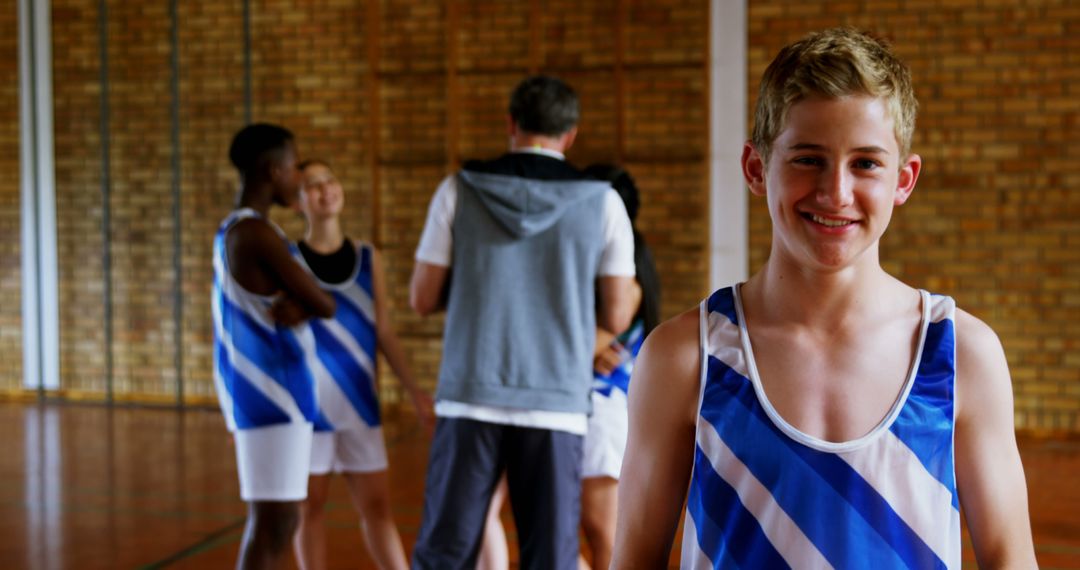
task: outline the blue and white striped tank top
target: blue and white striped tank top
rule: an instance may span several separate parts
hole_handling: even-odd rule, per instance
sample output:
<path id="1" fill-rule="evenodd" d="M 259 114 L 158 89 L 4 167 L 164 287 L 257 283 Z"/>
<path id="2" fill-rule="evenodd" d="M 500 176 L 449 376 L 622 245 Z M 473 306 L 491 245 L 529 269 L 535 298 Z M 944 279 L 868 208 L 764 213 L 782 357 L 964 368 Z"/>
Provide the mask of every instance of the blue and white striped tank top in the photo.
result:
<path id="1" fill-rule="evenodd" d="M 377 342 L 376 317 L 373 287 L 372 250 L 370 245 L 362 244 L 358 247 L 356 266 L 351 276 L 342 283 L 332 284 L 321 281 L 310 268 L 297 246 L 291 246 L 294 257 L 309 271 L 323 289 L 333 295 L 336 305 L 335 315 L 328 319 L 312 319 L 310 323 L 315 339 L 317 361 L 313 368 L 319 400 L 319 412 L 315 422 L 315 431 L 332 431 L 361 427 L 375 427 L 381 425 L 380 412 L 376 389 L 376 354 Z"/>
<path id="2" fill-rule="evenodd" d="M 230 273 L 226 251 L 225 234 L 239 221 L 253 217 L 263 218 L 256 211 L 245 208 L 231 212 L 221 224 L 215 236 L 213 246 L 214 279 L 212 293 L 212 312 L 214 327 L 214 344 L 213 351 L 215 387 L 228 428 L 232 431 L 289 423 L 310 422 L 315 418 L 316 398 L 310 365 L 314 358 L 314 340 L 310 327 L 305 323 L 291 328 L 277 325 L 268 313 L 275 297 L 255 294 L 244 289 Z M 286 243 L 287 239 L 280 229 L 266 219 Z"/>
<path id="3" fill-rule="evenodd" d="M 594 392 L 605 397 L 610 397 L 613 389 L 621 391 L 624 395 L 628 395 L 628 386 L 636 358 L 639 353 L 645 337 L 644 330 L 644 320 L 638 318 L 627 331 L 617 337 L 614 341 L 622 347 L 620 364 L 606 375 L 594 370 L 592 388 Z"/>
<path id="4" fill-rule="evenodd" d="M 922 293 L 923 317 L 917 356 L 902 394 L 878 427 L 859 439 L 841 443 L 826 442 L 801 433 L 777 415 L 762 390 L 749 342 L 737 289 L 727 288 L 716 291 L 701 307 L 702 384 L 696 438 L 696 451 L 688 499 L 682 551 L 682 568 L 960 568 L 960 523 L 953 450 L 955 354 L 954 305 L 952 298 Z"/>

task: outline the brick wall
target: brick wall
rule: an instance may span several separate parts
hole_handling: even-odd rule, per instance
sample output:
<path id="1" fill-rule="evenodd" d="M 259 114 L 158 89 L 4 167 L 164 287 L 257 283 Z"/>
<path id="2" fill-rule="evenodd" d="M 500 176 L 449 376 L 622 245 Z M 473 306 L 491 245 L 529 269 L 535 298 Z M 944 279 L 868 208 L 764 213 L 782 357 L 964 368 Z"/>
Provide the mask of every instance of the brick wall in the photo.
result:
<path id="1" fill-rule="evenodd" d="M 180 153 L 182 287 L 181 357 L 184 394 L 190 401 L 212 401 L 209 307 L 210 236 L 233 202 L 237 183 L 226 157 L 230 136 L 250 117 L 287 124 L 297 134 L 301 154 L 330 159 L 347 188 L 346 232 L 378 243 L 384 252 L 393 315 L 421 380 L 433 383 L 440 350 L 441 319 L 419 319 L 407 309 L 408 276 L 424 213 L 437 182 L 463 159 L 500 154 L 506 144 L 503 112 L 510 87 L 528 72 L 543 71 L 564 77 L 578 89 L 584 107 L 580 138 L 569 156 L 575 163 L 622 162 L 640 183 L 643 205 L 638 225 L 653 246 L 663 279 L 665 315 L 689 306 L 706 293 L 706 2 L 622 0 L 497 2 L 251 0 L 251 100 L 244 99 L 243 3 L 178 2 L 179 148 L 172 145 L 170 24 L 167 8 L 109 3 L 110 123 L 113 387 L 118 397 L 155 401 L 172 399 L 177 389 L 173 255 L 172 152 Z M 1018 426 L 1046 430 L 1080 431 L 1080 277 L 1080 224 L 1078 139 L 1080 9 L 1062 0 L 1016 3 L 986 0 L 758 1 L 748 3 L 750 109 L 761 71 L 779 47 L 813 29 L 847 23 L 874 30 L 891 39 L 912 68 L 922 107 L 914 148 L 926 162 L 914 199 L 899 211 L 881 249 L 886 267 L 914 285 L 954 295 L 961 306 L 992 324 L 1004 341 L 1014 377 Z M 102 397 L 106 389 L 102 199 L 101 84 L 97 0 L 53 0 L 54 76 L 62 383 L 72 396 Z M 0 389 L 17 387 L 21 363 L 18 238 L 16 29 L 14 6 L 1 16 L 4 86 L 0 139 L 8 165 L 0 183 L 0 242 Z M 769 224 L 763 203 L 750 200 L 750 270 L 759 268 L 768 252 Z M 295 237 L 303 222 L 286 211 L 274 216 Z M 392 383 L 384 391 L 388 400 L 397 399 Z"/>
<path id="2" fill-rule="evenodd" d="M 1080 208 L 1080 51 L 1080 6 L 1063 0 L 1025 2 L 960 0 L 811 2 L 762 1 L 749 2 L 749 81 L 752 112 L 759 76 L 779 48 L 810 30 L 844 24 L 871 30 L 890 39 L 911 68 L 921 109 L 913 148 L 925 161 L 914 197 L 898 211 L 881 247 L 885 267 L 912 285 L 954 296 L 961 307 L 988 322 L 1001 336 L 1013 375 L 1017 426 L 1034 430 L 1080 431 Z M 759 268 L 767 255 L 770 231 L 764 202 L 753 198 L 750 219 L 751 269 Z"/>
<path id="3" fill-rule="evenodd" d="M 111 115 L 108 125 L 112 307 L 112 387 L 117 398 L 164 402 L 176 396 L 178 355 L 185 397 L 190 401 L 212 401 L 209 305 L 211 235 L 234 201 L 237 180 L 226 159 L 229 140 L 246 119 L 283 123 L 296 133 L 301 155 L 329 159 L 347 189 L 346 230 L 353 237 L 376 242 L 384 252 L 392 312 L 420 379 L 429 386 L 435 381 L 441 342 L 441 318 L 417 318 L 406 306 L 412 257 L 430 198 L 439 180 L 464 159 L 494 156 L 506 150 L 505 109 L 512 85 L 530 72 L 543 71 L 565 77 L 581 93 L 584 119 L 571 159 L 582 166 L 594 161 L 623 162 L 636 177 L 644 195 L 640 227 L 654 247 L 664 280 L 667 315 L 692 304 L 705 293 L 706 206 L 705 183 L 705 7 L 689 1 L 509 2 L 342 1 L 250 0 L 250 101 L 245 98 L 243 4 L 178 3 L 179 148 L 172 143 L 171 44 L 169 8 L 108 4 L 108 86 L 100 81 L 98 1 L 60 0 L 54 3 L 57 172 L 61 278 L 62 382 L 69 395 L 102 398 L 107 385 L 102 224 L 101 96 L 108 93 Z M 182 312 L 180 355 L 175 353 L 173 230 L 179 206 Z M 273 217 L 292 237 L 303 234 L 302 219 L 282 210 Z M 172 155 L 179 150 L 181 199 L 174 205 Z M 387 384 L 383 394 L 391 401 L 398 399 L 395 384 Z"/>
<path id="4" fill-rule="evenodd" d="M 20 230 L 19 93 L 18 39 L 17 28 L 17 6 L 13 2 L 0 10 L 0 390 L 19 388 L 22 384 L 22 347 Z"/>
<path id="5" fill-rule="evenodd" d="M 60 372 L 62 388 L 69 392 L 99 396 L 105 394 L 106 359 L 103 323 L 105 319 L 102 219 L 103 213 L 102 188 L 103 166 L 100 130 L 102 85 L 100 79 L 100 59 L 97 3 L 84 0 L 56 0 L 52 3 L 54 126 L 60 343 Z"/>
<path id="6" fill-rule="evenodd" d="M 169 33 L 168 3 L 149 3 L 113 2 L 108 5 L 108 82 L 109 114 L 110 234 L 113 349 L 113 391 L 119 399 L 133 395 L 167 401 L 175 394 L 173 294 L 176 278 L 173 268 L 173 212 L 171 156 L 170 51 L 165 48 Z"/>
<path id="7" fill-rule="evenodd" d="M 241 2 L 178 2 L 178 37 L 180 76 L 180 133 L 182 257 L 182 363 L 185 395 L 194 400 L 213 401 L 210 299 L 212 239 L 219 222 L 232 207 L 238 183 L 227 157 L 231 135 L 244 124 L 243 14 Z"/>

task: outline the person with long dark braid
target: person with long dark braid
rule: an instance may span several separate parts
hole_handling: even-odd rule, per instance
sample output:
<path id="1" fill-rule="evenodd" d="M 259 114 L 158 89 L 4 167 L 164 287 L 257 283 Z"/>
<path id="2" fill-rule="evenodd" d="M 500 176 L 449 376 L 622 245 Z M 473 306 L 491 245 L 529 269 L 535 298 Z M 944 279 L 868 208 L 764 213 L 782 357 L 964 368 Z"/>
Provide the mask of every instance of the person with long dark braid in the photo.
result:
<path id="1" fill-rule="evenodd" d="M 606 569 L 610 564 L 614 543 L 616 519 L 617 486 L 627 439 L 628 427 L 628 389 L 634 362 L 645 338 L 660 323 L 660 281 L 651 253 L 635 224 L 640 202 L 635 181 L 627 171 L 617 166 L 598 164 L 585 169 L 586 175 L 610 183 L 622 199 L 630 219 L 633 233 L 636 279 L 642 290 L 641 302 L 630 327 L 616 334 L 598 327 L 594 367 L 592 398 L 593 412 L 590 416 L 584 443 L 582 503 L 581 522 L 592 558 L 592 567 Z"/>

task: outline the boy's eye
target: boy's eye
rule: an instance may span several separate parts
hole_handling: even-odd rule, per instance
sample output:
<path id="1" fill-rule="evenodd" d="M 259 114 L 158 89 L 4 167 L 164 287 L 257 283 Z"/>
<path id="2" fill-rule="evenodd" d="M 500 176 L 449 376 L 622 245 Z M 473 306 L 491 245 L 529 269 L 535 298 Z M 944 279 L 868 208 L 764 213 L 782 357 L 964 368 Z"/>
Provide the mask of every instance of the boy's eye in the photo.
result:
<path id="1" fill-rule="evenodd" d="M 798 157 L 793 160 L 795 164 L 811 166 L 816 166 L 821 164 L 823 162 L 821 160 L 815 157 Z"/>
<path id="2" fill-rule="evenodd" d="M 855 168 L 865 170 L 871 170 L 879 166 L 879 162 L 869 159 L 857 159 L 854 163 Z"/>

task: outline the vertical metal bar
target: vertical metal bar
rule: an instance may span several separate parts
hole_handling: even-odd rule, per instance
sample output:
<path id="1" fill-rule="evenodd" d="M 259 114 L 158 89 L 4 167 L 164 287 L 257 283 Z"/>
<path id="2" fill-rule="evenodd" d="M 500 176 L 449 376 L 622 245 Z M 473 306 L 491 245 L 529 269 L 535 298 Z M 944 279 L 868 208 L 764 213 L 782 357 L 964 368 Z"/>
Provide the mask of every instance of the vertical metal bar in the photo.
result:
<path id="1" fill-rule="evenodd" d="M 108 0 L 99 0 L 99 35 L 101 96 L 100 109 L 101 113 L 100 132 L 102 151 L 101 157 L 102 165 L 101 191 L 102 195 L 102 227 L 103 249 L 102 259 L 104 288 L 104 313 L 106 402 L 111 405 L 114 399 L 113 375 L 114 371 L 113 351 L 112 278 L 111 237 L 111 187 L 110 132 L 109 71 L 108 42 Z"/>
<path id="2" fill-rule="evenodd" d="M 36 143 L 38 132 L 35 103 L 36 99 L 35 32 L 32 0 L 20 0 L 19 6 L 20 63 L 21 195 L 22 204 L 21 223 L 22 230 L 21 254 L 23 341 L 24 365 L 24 387 L 37 389 L 39 402 L 43 400 L 45 395 L 41 343 L 41 304 L 39 299 L 40 265 L 37 236 L 39 211 L 37 186 L 38 158 L 36 151 Z"/>
<path id="3" fill-rule="evenodd" d="M 243 8 L 243 44 L 244 78 L 244 125 L 252 123 L 252 69 L 251 52 L 252 44 L 250 0 L 243 0 L 242 4 Z"/>
<path id="4" fill-rule="evenodd" d="M 171 55 L 171 140 L 172 148 L 171 165 L 172 169 L 173 243 L 174 292 L 173 307 L 174 331 L 174 357 L 176 377 L 176 407 L 184 407 L 183 311 L 182 230 L 182 205 L 180 123 L 180 70 L 178 5 L 177 0 L 169 0 L 170 33 Z"/>
<path id="5" fill-rule="evenodd" d="M 459 160 L 460 112 L 460 103 L 458 95 L 458 60 L 457 39 L 460 23 L 459 9 L 456 2 L 446 2 L 446 53 L 447 129 L 446 146 L 447 170 L 455 170 Z"/>
<path id="6" fill-rule="evenodd" d="M 37 391 L 39 400 L 45 398 L 46 390 L 59 388 L 59 350 L 56 233 L 52 120 L 51 37 L 51 6 L 48 0 L 19 0 L 18 5 L 20 108 L 20 218 L 24 387 Z"/>
<path id="7" fill-rule="evenodd" d="M 379 0 L 368 1 L 366 15 L 367 22 L 365 34 L 368 69 L 368 139 L 369 167 L 371 171 L 371 238 L 374 245 L 381 248 L 383 244 L 381 238 L 382 220 L 381 209 L 382 205 L 381 192 L 380 158 L 381 152 L 380 136 L 381 126 L 381 104 L 380 99 L 381 75 L 379 69 L 379 64 L 381 57 L 381 14 Z"/>
<path id="8" fill-rule="evenodd" d="M 44 344 L 41 339 L 43 318 L 40 285 L 42 272 L 41 253 L 35 242 L 33 261 L 33 269 L 35 285 L 35 305 L 34 309 L 36 324 L 36 335 L 35 342 L 38 347 L 36 367 L 39 375 L 37 386 L 39 403 L 45 400 L 44 354 L 41 348 Z M 32 180 L 34 196 L 31 207 L 33 211 L 34 221 L 32 226 L 35 234 L 40 235 L 40 194 L 38 190 L 40 183 L 37 174 L 40 170 L 39 155 L 36 149 L 40 131 L 36 109 L 31 109 L 30 118 L 32 132 L 29 136 L 35 149 L 32 153 L 31 160 L 34 174 Z M 36 49 L 37 37 L 34 24 L 36 19 L 33 13 L 33 0 L 28 0 L 31 22 L 29 27 L 31 63 L 28 72 L 31 78 L 31 95 L 36 102 L 37 96 L 37 59 Z"/>
<path id="9" fill-rule="evenodd" d="M 626 159 L 626 109 L 627 99 L 626 94 L 627 86 L 625 66 L 627 44 L 626 37 L 628 25 L 628 8 L 626 0 L 616 0 L 614 77 L 615 91 L 615 163 L 623 166 Z"/>
<path id="10" fill-rule="evenodd" d="M 46 390 L 60 388 L 59 355 L 59 307 L 57 239 L 53 118 L 51 4 L 48 0 L 32 1 L 33 17 L 34 117 L 34 166 L 36 170 L 34 178 L 37 220 L 36 219 L 38 300 L 41 383 Z"/>

